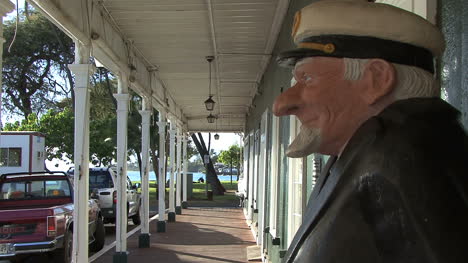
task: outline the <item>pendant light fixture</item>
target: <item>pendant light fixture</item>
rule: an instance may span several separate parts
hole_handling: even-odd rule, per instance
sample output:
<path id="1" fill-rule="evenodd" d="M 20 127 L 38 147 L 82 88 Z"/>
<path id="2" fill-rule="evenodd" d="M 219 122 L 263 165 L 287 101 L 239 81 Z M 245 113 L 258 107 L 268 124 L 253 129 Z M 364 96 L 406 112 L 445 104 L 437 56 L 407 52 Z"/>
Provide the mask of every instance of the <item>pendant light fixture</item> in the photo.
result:
<path id="1" fill-rule="evenodd" d="M 208 61 L 209 65 L 209 95 L 208 93 L 209 98 L 204 102 L 205 106 L 208 111 L 213 111 L 214 109 L 215 102 L 212 98 L 211 89 L 211 63 L 214 59 L 214 57 L 212 56 L 207 56 L 206 59 Z"/>
<path id="2" fill-rule="evenodd" d="M 216 118 L 215 116 L 210 113 L 207 117 L 208 124 L 209 123 L 214 123 Z"/>
<path id="3" fill-rule="evenodd" d="M 214 139 L 217 140 L 219 140 L 220 135 L 217 133 L 217 120 L 216 118 L 215 130 L 216 134 L 214 135 Z"/>

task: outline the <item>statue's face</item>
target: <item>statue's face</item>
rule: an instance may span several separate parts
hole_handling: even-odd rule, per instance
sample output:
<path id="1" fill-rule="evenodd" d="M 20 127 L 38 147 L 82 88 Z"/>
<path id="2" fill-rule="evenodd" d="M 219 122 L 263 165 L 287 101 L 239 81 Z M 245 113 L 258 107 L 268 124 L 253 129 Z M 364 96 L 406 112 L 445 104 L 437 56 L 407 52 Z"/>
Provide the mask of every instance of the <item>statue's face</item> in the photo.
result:
<path id="1" fill-rule="evenodd" d="M 344 71 L 343 60 L 338 58 L 315 57 L 304 59 L 297 64 L 293 71 L 294 85 L 276 98 L 273 109 L 276 116 L 294 115 L 299 119 L 302 125 L 300 133 L 288 149 L 288 157 L 302 157 L 314 152 L 332 155 L 338 155 L 354 131 L 363 103 L 355 87 L 357 82 L 343 79 Z"/>

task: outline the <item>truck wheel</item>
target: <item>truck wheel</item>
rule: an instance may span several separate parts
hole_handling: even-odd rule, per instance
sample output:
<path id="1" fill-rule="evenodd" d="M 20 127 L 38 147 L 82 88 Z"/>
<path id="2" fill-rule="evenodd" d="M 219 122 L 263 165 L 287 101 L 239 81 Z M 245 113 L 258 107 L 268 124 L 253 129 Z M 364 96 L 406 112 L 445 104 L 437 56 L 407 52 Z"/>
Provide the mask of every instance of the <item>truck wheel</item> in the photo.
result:
<path id="1" fill-rule="evenodd" d="M 103 222 L 102 217 L 98 217 L 97 221 L 96 222 L 96 229 L 93 235 L 94 237 L 94 241 L 91 243 L 89 248 L 91 252 L 95 252 L 99 251 L 104 247 L 105 243 L 105 228 Z"/>
<path id="2" fill-rule="evenodd" d="M 134 225 L 140 225 L 141 223 L 141 205 L 140 203 L 138 210 L 136 214 L 131 217 L 132 219 L 132 223 L 133 221 Z"/>
<path id="3" fill-rule="evenodd" d="M 73 237 L 73 234 L 71 230 L 67 230 L 67 231 L 64 236 L 63 244 L 63 248 L 57 250 L 53 252 L 54 262 L 61 263 L 70 263 L 72 258 Z"/>

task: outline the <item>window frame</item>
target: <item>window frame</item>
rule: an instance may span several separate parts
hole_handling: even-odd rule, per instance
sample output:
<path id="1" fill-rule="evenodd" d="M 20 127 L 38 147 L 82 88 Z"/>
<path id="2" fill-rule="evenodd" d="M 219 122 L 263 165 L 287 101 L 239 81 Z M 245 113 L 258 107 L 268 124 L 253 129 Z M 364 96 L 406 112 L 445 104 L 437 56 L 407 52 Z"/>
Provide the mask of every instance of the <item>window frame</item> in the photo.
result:
<path id="1" fill-rule="evenodd" d="M 23 163 L 22 160 L 23 152 L 21 147 L 1 147 L 0 150 L 0 164 L 4 167 L 21 167 Z M 18 164 L 16 165 L 11 165 L 11 160 L 10 156 L 12 156 L 12 151 L 16 151 L 17 150 L 18 152 Z M 2 152 L 6 152 L 6 157 L 5 164 L 2 164 L 2 158 L 1 153 L 4 153 Z"/>
<path id="2" fill-rule="evenodd" d="M 307 171 L 304 166 L 305 158 L 288 158 L 288 215 L 287 238 L 287 245 L 290 245 L 297 231 L 302 223 L 307 197 L 307 186 L 306 181 L 307 175 Z M 299 132 L 301 123 L 298 118 L 294 116 L 290 116 L 289 126 L 290 134 L 290 144 L 293 141 Z M 299 209 L 300 213 L 297 212 Z"/>
<path id="3" fill-rule="evenodd" d="M 399 7 L 408 11 L 416 14 L 422 17 L 430 22 L 436 26 L 437 6 L 437 0 L 428 0 L 424 1 L 418 0 L 377 0 L 376 3 L 383 3 Z"/>
<path id="4" fill-rule="evenodd" d="M 279 238 L 278 219 L 278 215 L 280 187 L 279 181 L 280 165 L 280 138 L 281 134 L 280 125 L 280 118 L 272 115 L 271 128 L 271 146 L 272 144 L 271 156 L 270 163 L 271 161 L 270 186 L 270 204 L 269 219 L 270 235 L 274 238 Z"/>

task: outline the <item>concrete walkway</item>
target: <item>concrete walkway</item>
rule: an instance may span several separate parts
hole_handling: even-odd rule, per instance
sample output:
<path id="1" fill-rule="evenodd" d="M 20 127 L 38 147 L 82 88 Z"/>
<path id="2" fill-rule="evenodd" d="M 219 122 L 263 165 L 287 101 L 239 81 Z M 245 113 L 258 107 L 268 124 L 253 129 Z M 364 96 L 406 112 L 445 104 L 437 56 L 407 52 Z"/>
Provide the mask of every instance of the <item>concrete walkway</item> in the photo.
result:
<path id="1" fill-rule="evenodd" d="M 156 233 L 156 226 L 157 220 L 150 222 L 151 240 L 151 247 L 142 249 L 138 248 L 138 232 L 128 239 L 128 249 L 129 253 L 128 258 L 128 263 L 162 262 L 166 263 L 189 262 L 247 262 L 246 249 L 248 246 L 255 245 L 255 241 L 250 230 L 245 221 L 242 209 L 238 208 L 189 208 L 182 211 L 183 215 L 177 215 L 175 223 L 167 223 L 166 233 Z M 102 263 L 108 263 L 112 262 L 112 257 L 116 249 L 109 251 L 93 262 Z"/>

